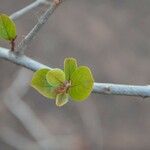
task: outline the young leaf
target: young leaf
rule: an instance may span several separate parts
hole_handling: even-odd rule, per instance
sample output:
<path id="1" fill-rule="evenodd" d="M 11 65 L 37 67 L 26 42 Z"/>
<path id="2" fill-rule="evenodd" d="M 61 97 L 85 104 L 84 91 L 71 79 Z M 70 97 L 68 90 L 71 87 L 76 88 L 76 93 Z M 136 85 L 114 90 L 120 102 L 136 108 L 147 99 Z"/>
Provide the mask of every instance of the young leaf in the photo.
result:
<path id="1" fill-rule="evenodd" d="M 64 83 L 65 79 L 65 73 L 60 69 L 52 69 L 54 70 L 50 70 L 47 74 L 46 77 L 47 81 L 50 85 L 55 87 Z"/>
<path id="2" fill-rule="evenodd" d="M 33 76 L 31 84 L 32 87 L 36 89 L 39 93 L 48 98 L 52 98 L 51 99 L 56 97 L 55 89 L 48 83 L 46 79 L 46 75 L 49 71 L 49 69 L 41 69 L 37 71 L 36 71 Z"/>
<path id="3" fill-rule="evenodd" d="M 60 93 L 62 94 L 58 94 L 56 97 L 56 106 L 62 107 L 60 106 L 62 106 L 68 102 L 68 94 L 64 93 Z"/>
<path id="4" fill-rule="evenodd" d="M 68 81 L 69 81 L 73 72 L 77 69 L 77 63 L 76 59 L 72 58 L 66 58 L 64 62 L 64 70 L 67 82 Z"/>
<path id="5" fill-rule="evenodd" d="M 15 23 L 9 18 L 10 17 L 4 14 L 0 14 L 0 38 L 11 41 L 15 39 L 16 37 L 16 28 Z"/>
<path id="6" fill-rule="evenodd" d="M 80 66 L 82 67 L 77 68 L 74 72 L 71 77 L 71 86 L 69 90 L 69 94 L 73 100 L 74 99 L 76 101 L 80 101 L 85 99 L 89 96 L 91 92 L 93 87 L 94 81 L 92 74 L 89 68 L 85 66 Z"/>

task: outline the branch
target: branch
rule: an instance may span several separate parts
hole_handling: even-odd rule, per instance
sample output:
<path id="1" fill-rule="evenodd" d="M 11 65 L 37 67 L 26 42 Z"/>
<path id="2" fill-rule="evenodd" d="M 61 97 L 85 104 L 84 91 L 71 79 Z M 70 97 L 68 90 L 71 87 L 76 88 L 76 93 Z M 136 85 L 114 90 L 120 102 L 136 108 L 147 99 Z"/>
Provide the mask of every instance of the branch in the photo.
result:
<path id="1" fill-rule="evenodd" d="M 110 94 L 116 95 L 120 95 L 135 96 L 139 96 L 143 98 L 145 98 L 150 97 L 150 85 L 130 85 L 120 84 L 104 83 L 94 83 L 94 85 L 93 92 L 96 93 L 111 95 Z"/>
<path id="2" fill-rule="evenodd" d="M 50 3 L 46 0 L 36 0 L 36 1 L 32 3 L 20 10 L 14 13 L 10 16 L 11 19 L 16 20 L 23 16 L 25 14 L 29 12 L 34 9 L 43 4 L 48 4 Z"/>
<path id="3" fill-rule="evenodd" d="M 18 55 L 14 53 L 9 50 L 4 48 L 0 48 L 0 58 L 10 61 L 18 65 L 23 66 L 26 68 L 31 70 L 34 71 L 38 70 L 40 68 L 48 68 L 52 69 L 51 68 L 36 61 L 30 58 L 25 56 L 26 55 Z"/>
<path id="4" fill-rule="evenodd" d="M 18 46 L 18 52 L 19 54 L 23 54 L 25 50 L 32 41 L 37 34 L 43 26 L 47 21 L 48 19 L 52 14 L 56 8 L 60 3 L 57 3 L 56 0 L 53 0 L 53 1 L 50 6 L 46 11 L 40 18 L 37 23 L 33 28 L 26 36 L 21 42 Z"/>
<path id="5" fill-rule="evenodd" d="M 120 95 L 135 96 L 139 96 L 144 98 L 149 97 L 150 97 L 150 85 L 145 85 L 141 86 L 135 85 L 124 85 L 118 84 L 100 83 L 94 83 L 93 93 L 106 94 Z M 16 64 L 31 70 L 34 71 L 35 71 L 42 68 L 46 68 L 53 69 L 49 67 L 34 60 L 24 55 L 22 56 L 16 54 L 5 48 L 1 48 L 0 46 L 0 58 L 3 59 L 4 59 Z"/>

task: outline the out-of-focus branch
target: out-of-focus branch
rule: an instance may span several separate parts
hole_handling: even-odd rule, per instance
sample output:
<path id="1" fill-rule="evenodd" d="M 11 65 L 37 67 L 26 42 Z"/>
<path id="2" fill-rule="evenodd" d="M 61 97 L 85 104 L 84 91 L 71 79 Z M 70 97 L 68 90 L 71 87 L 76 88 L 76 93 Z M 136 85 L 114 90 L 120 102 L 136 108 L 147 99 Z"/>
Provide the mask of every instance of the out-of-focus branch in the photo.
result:
<path id="1" fill-rule="evenodd" d="M 39 31 L 40 31 L 43 26 L 47 21 L 48 19 L 52 14 L 56 8 L 60 3 L 56 2 L 57 1 L 55 0 L 53 0 L 50 5 L 50 6 L 40 18 L 37 23 L 33 28 L 20 43 L 18 46 L 18 50 L 17 50 L 19 54 L 23 54 L 25 50 L 35 37 Z M 60 0 L 57 0 L 58 2 Z"/>
<path id="2" fill-rule="evenodd" d="M 77 110 L 77 114 L 78 112 L 80 117 L 84 128 L 83 130 L 85 133 L 84 132 L 86 142 L 91 144 L 88 144 L 92 146 L 96 149 L 98 148 L 98 149 L 102 150 L 103 148 L 103 132 L 102 128 L 101 121 L 98 110 L 96 104 L 92 101 L 87 102 L 89 103 L 85 103 L 81 105 L 80 103 L 80 105 L 76 105 Z M 92 147 L 91 148 L 92 150 Z"/>
<path id="3" fill-rule="evenodd" d="M 93 92 L 95 93 L 111 95 L 110 94 L 116 95 L 120 95 L 135 96 L 141 97 L 143 98 L 150 97 L 150 85 L 127 85 L 119 84 L 101 83 L 94 83 Z M 0 48 L 0 59 L 4 59 L 14 63 L 31 70 L 34 71 L 35 71 L 42 68 L 51 68 L 36 61 L 24 55 L 23 56 L 19 56 L 16 54 L 5 48 Z"/>
<path id="4" fill-rule="evenodd" d="M 51 148 L 55 148 L 52 146 L 57 145 L 55 140 L 54 142 L 54 138 L 50 136 L 49 131 L 45 128 L 43 124 L 38 118 L 29 106 L 23 101 L 21 99 L 27 91 L 29 86 L 28 86 L 30 81 L 31 75 L 32 74 L 26 71 L 28 70 L 21 69 L 16 77 L 16 78 L 8 89 L 7 89 L 5 94 L 4 95 L 3 100 L 5 104 L 11 113 L 13 113 L 16 118 L 21 122 L 26 129 L 32 136 L 37 142 L 43 150 L 47 150 Z M 23 82 L 22 80 L 23 77 Z"/>
<path id="5" fill-rule="evenodd" d="M 36 144 L 35 140 L 34 142 L 29 139 L 25 137 L 21 134 L 16 132 L 12 129 L 8 127 L 2 127 L 0 131 L 0 137 L 2 141 L 9 145 L 17 150 L 41 150 L 41 146 L 40 148 L 37 142 Z M 61 135 L 63 136 L 57 137 L 57 143 L 54 143 L 57 145 L 51 145 L 50 149 L 47 150 L 59 150 L 57 149 L 66 150 L 74 150 L 78 149 L 78 144 L 77 146 L 78 141 L 77 140 L 74 136 L 68 135 L 63 135 L 65 136 Z M 58 134 L 57 136 L 59 136 Z"/>
<path id="6" fill-rule="evenodd" d="M 10 112 L 21 122 L 24 127 L 29 133 L 36 141 L 37 145 L 43 150 L 58 149 L 66 150 L 71 149 L 72 145 L 75 144 L 76 140 L 72 136 L 64 135 L 64 137 L 60 137 L 53 134 L 49 131 L 38 117 L 30 107 L 30 106 L 21 99 L 26 93 L 28 89 L 31 76 L 32 76 L 31 72 L 28 71 L 22 68 L 16 76 L 16 78 L 11 85 L 6 91 L 3 95 L 2 99 L 4 103 Z M 4 137 L 6 141 L 11 142 L 13 141 L 7 141 L 10 140 L 12 139 L 8 139 L 7 135 L 0 132 L 0 137 L 2 133 L 3 138 L 4 140 Z M 26 142 L 27 144 L 27 139 Z"/>
<path id="7" fill-rule="evenodd" d="M 37 0 L 35 1 L 22 9 L 17 11 L 18 12 L 13 13 L 10 17 L 11 19 L 16 20 L 23 16 L 25 14 L 38 7 L 43 4 L 49 4 L 51 3 L 46 0 Z"/>
<path id="8" fill-rule="evenodd" d="M 17 150 L 41 150 L 41 149 L 36 142 L 33 142 L 27 138 L 16 132 L 12 129 L 7 127 L 2 127 L 0 131 L 0 138 L 7 144 L 11 146 Z"/>

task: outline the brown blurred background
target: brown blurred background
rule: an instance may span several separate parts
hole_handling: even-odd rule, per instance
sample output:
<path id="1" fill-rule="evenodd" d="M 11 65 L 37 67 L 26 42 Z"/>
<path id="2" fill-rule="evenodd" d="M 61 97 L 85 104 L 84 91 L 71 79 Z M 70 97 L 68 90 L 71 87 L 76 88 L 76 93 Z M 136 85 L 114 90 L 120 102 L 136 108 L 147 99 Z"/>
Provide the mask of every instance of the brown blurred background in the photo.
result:
<path id="1" fill-rule="evenodd" d="M 32 77 L 33 72 L 27 70 L 0 59 L 0 140 L 0 150 L 32 150 L 36 149 L 43 150 L 129 150 L 150 150 L 150 99 L 144 99 L 132 97 L 92 94 L 86 102 L 76 103 L 71 101 L 62 108 L 57 108 L 53 100 L 48 100 L 42 96 L 30 87 L 29 83 Z M 149 84 L 150 80 L 150 70 L 149 66 L 150 62 L 150 0 L 66 0 L 54 13 L 35 39 L 26 52 L 27 55 L 43 63 L 52 67 L 63 67 L 63 62 L 64 58 L 70 56 L 76 58 L 80 64 L 87 65 L 92 69 L 96 82 L 105 82 L 125 84 Z M 25 15 L 20 19 L 16 21 L 18 32 L 18 42 L 29 32 L 36 23 L 40 15 L 46 10 L 47 6 L 42 6 Z M 0 11 L 10 15 L 16 11 L 33 2 L 33 0 L 1 0 Z M 1 46 L 9 48 L 8 43 L 0 41 Z"/>

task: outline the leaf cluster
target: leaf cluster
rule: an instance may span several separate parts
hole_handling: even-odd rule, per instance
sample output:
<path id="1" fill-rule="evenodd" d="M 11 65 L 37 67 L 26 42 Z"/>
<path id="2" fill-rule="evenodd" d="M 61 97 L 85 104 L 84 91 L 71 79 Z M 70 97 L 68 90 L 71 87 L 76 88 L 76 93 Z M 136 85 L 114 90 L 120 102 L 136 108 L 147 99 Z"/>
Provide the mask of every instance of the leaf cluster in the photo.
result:
<path id="1" fill-rule="evenodd" d="M 56 99 L 56 102 L 55 102 L 57 106 L 62 106 L 68 102 L 70 96 L 73 101 L 82 101 L 86 99 L 90 94 L 92 90 L 94 82 L 93 76 L 89 68 L 85 66 L 77 66 L 77 62 L 76 59 L 72 58 L 66 58 L 64 62 L 64 70 L 58 69 L 59 68 L 53 69 L 41 69 L 35 72 L 33 76 L 31 84 L 33 88 L 34 88 L 41 94 L 46 97 L 50 99 Z"/>

